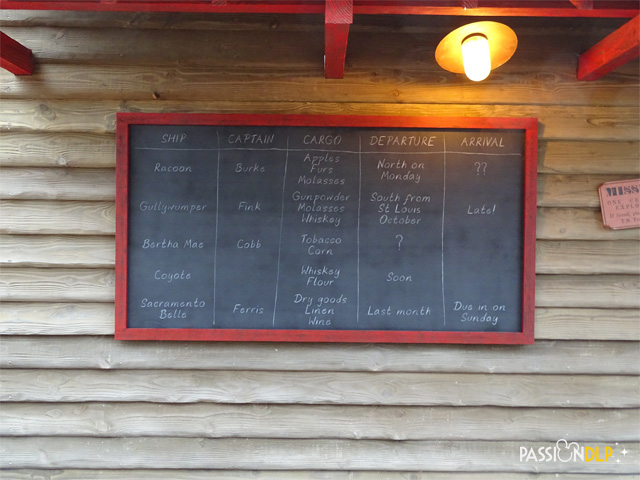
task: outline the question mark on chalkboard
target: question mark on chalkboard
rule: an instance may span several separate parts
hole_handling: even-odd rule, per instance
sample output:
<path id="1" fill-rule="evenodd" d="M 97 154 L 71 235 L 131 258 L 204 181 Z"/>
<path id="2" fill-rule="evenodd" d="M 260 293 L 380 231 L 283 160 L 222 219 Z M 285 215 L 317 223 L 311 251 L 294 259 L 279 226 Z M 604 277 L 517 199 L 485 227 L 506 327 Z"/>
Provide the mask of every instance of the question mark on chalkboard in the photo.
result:
<path id="1" fill-rule="evenodd" d="M 398 239 L 398 250 L 400 250 L 400 247 L 403 240 L 403 236 L 401 235 L 396 235 L 396 237 L 394 238 Z"/>
<path id="2" fill-rule="evenodd" d="M 476 162 L 473 164 L 477 166 L 477 175 L 480 175 L 480 171 L 482 168 L 482 174 L 485 175 L 486 173 L 487 163 L 485 162 Z"/>

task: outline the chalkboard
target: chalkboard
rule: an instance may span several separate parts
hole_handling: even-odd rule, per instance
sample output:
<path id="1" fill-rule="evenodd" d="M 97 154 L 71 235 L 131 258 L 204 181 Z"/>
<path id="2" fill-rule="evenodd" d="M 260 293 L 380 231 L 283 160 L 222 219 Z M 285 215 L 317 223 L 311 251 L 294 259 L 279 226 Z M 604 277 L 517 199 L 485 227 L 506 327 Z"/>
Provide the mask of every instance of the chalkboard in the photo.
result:
<path id="1" fill-rule="evenodd" d="M 533 343 L 537 119 L 242 115 L 119 114 L 117 122 L 116 339 L 447 343 Z"/>

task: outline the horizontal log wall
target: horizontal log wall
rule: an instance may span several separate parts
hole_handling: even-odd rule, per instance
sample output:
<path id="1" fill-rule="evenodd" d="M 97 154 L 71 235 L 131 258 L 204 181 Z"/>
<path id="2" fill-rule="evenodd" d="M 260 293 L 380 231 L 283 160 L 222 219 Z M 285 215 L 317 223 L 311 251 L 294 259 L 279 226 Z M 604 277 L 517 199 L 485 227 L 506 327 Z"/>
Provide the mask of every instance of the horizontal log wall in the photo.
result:
<path id="1" fill-rule="evenodd" d="M 0 297 L 1 371 L 0 401 L 0 479 L 170 479 L 507 480 L 639 479 L 640 421 L 640 236 L 637 230 L 612 231 L 603 227 L 596 187 L 607 181 L 640 177 L 638 62 L 632 62 L 594 83 L 575 81 L 576 56 L 622 24 L 623 20 L 507 19 L 520 38 L 516 56 L 479 85 L 440 70 L 433 60 L 435 45 L 460 19 L 409 17 L 356 17 L 351 32 L 344 80 L 323 79 L 323 23 L 320 17 L 2 11 L 1 30 L 33 50 L 37 62 L 34 76 L 18 78 L 0 71 L 0 201 Z M 513 346 L 114 342 L 115 116 L 120 111 L 538 117 L 539 123 L 535 346 Z M 551 448 L 561 438 L 595 448 L 614 447 L 616 462 L 522 461 L 521 448 Z"/>

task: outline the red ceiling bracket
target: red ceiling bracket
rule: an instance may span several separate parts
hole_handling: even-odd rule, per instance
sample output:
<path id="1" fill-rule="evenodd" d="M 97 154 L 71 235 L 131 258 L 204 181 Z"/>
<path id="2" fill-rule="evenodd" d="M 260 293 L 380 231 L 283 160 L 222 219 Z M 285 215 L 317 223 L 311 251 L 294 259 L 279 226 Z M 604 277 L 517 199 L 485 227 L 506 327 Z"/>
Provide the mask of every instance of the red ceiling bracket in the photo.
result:
<path id="1" fill-rule="evenodd" d="M 353 0 L 326 0 L 325 5 L 325 55 L 324 64 L 325 78 L 339 79 L 343 78 L 344 72 L 347 43 L 350 25 L 353 21 Z"/>
<path id="2" fill-rule="evenodd" d="M 640 16 L 637 16 L 631 20 L 582 54 L 579 58 L 577 74 L 577 79 L 587 81 L 597 80 L 615 69 L 636 58 L 640 55 Z"/>
<path id="3" fill-rule="evenodd" d="M 570 0 L 573 5 L 577 8 L 583 10 L 588 10 L 593 9 L 593 0 Z"/>
<path id="4" fill-rule="evenodd" d="M 32 75 L 34 67 L 33 55 L 31 50 L 16 41 L 4 33 L 0 32 L 0 67 L 16 75 Z"/>

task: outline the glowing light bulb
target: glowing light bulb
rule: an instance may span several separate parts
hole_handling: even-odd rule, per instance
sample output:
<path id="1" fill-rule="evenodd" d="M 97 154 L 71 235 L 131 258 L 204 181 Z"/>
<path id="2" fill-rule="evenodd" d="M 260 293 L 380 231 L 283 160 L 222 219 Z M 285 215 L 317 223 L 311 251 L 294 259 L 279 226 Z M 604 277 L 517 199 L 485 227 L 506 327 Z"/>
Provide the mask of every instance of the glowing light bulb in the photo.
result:
<path id="1" fill-rule="evenodd" d="M 481 81 L 487 78 L 491 70 L 491 59 L 488 38 L 482 34 L 473 34 L 468 36 L 463 40 L 461 45 L 464 70 L 467 77 L 473 81 Z"/>

